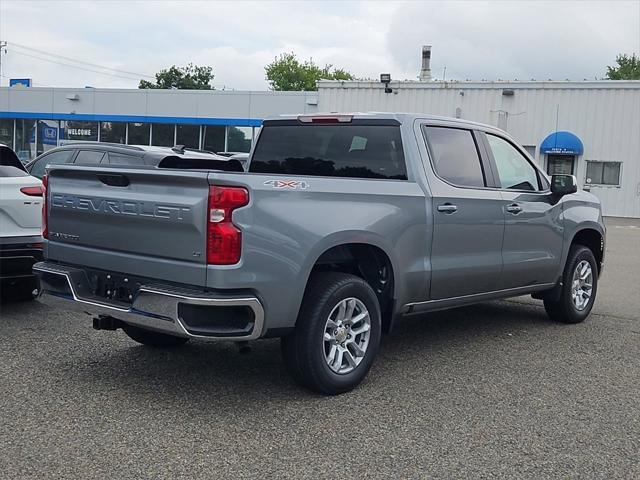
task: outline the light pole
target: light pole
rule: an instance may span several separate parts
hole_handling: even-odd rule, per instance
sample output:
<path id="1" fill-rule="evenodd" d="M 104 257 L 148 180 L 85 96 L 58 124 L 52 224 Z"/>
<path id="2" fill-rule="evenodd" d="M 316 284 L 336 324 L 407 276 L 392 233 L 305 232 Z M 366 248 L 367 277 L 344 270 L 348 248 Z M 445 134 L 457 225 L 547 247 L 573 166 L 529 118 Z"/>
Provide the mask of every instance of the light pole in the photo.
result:
<path id="1" fill-rule="evenodd" d="M 5 41 L 0 41 L 0 87 L 2 83 L 2 54 L 7 52 L 7 42 Z"/>

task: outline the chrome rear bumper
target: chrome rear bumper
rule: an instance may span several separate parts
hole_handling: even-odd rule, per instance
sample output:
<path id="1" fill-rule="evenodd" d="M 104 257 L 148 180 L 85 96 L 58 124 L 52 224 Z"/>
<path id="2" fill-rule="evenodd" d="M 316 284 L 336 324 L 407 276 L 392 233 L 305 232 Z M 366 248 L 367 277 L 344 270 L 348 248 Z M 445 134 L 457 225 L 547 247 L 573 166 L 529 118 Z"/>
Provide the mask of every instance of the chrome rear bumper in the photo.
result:
<path id="1" fill-rule="evenodd" d="M 259 338 L 263 334 L 264 320 L 264 310 L 259 300 L 252 296 L 229 296 L 156 284 L 142 285 L 136 292 L 131 304 L 118 302 L 108 303 L 104 299 L 96 297 L 86 290 L 89 283 L 85 270 L 48 262 L 41 262 L 34 265 L 33 272 L 39 278 L 41 286 L 39 296 L 44 297 L 45 303 L 66 310 L 81 312 L 91 316 L 105 315 L 116 318 L 128 324 L 181 337 L 226 340 L 251 340 Z M 216 316 L 216 307 L 247 307 L 253 312 L 253 323 L 248 331 L 243 331 L 239 334 L 229 331 L 222 335 L 208 334 L 193 334 L 181 316 L 180 305 L 210 307 L 211 316 Z"/>

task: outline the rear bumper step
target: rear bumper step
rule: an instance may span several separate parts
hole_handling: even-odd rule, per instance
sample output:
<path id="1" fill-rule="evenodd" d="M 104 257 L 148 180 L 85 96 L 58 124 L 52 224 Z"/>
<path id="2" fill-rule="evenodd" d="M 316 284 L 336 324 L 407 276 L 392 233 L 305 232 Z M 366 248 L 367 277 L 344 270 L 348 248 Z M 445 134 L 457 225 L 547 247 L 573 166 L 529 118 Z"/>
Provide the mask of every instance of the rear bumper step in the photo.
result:
<path id="1" fill-rule="evenodd" d="M 263 334 L 264 320 L 264 310 L 259 300 L 253 296 L 233 296 L 157 284 L 141 285 L 134 294 L 130 304 L 103 299 L 90 293 L 88 278 L 84 270 L 45 261 L 37 263 L 32 267 L 41 284 L 40 296 L 44 296 L 48 304 L 67 310 L 82 312 L 93 317 L 102 315 L 120 320 L 125 323 L 160 332 L 188 338 L 235 340 L 251 340 L 259 338 Z"/>

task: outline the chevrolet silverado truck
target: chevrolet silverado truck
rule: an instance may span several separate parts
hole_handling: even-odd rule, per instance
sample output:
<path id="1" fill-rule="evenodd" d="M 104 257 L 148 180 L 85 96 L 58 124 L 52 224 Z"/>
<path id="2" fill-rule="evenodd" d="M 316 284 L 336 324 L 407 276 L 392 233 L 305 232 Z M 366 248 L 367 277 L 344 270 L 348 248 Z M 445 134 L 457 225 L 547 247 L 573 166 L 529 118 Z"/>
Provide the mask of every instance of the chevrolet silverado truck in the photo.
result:
<path id="1" fill-rule="evenodd" d="M 296 381 L 308 388 L 328 395 L 349 391 L 363 380 L 378 353 L 382 332 L 389 332 L 398 317 L 527 294 L 542 300 L 551 319 L 574 324 L 586 319 L 593 307 L 604 256 L 605 229 L 598 199 L 578 189 L 575 177 L 568 175 L 545 176 L 519 144 L 498 128 L 461 120 L 413 114 L 331 114 L 278 117 L 265 120 L 244 170 L 218 162 L 214 165 L 188 161 L 189 152 L 155 165 L 50 166 L 45 182 L 45 261 L 34 266 L 48 300 L 88 313 L 95 329 L 122 330 L 136 342 L 153 347 L 172 348 L 193 339 L 246 341 L 279 336 L 284 363 Z"/>

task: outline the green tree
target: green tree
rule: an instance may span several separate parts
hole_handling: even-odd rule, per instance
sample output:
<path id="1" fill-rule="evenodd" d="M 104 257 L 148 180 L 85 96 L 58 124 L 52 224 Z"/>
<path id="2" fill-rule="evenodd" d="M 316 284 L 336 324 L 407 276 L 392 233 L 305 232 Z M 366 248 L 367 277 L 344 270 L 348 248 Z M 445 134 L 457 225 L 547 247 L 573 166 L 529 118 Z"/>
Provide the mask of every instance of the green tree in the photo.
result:
<path id="1" fill-rule="evenodd" d="M 184 67 L 177 67 L 174 65 L 167 69 L 163 69 L 155 75 L 156 80 L 155 83 L 144 80 L 140 80 L 139 89 L 178 89 L 201 90 L 212 90 L 211 82 L 215 76 L 212 72 L 212 67 L 206 66 L 198 66 L 191 63 Z"/>
<path id="2" fill-rule="evenodd" d="M 265 67 L 266 77 L 272 90 L 279 91 L 313 91 L 317 89 L 316 84 L 317 80 L 353 80 L 354 76 L 344 69 L 336 68 L 329 64 L 322 67 L 315 64 L 312 59 L 302 62 L 300 62 L 294 53 L 283 53 L 271 63 Z"/>
<path id="3" fill-rule="evenodd" d="M 635 53 L 631 55 L 621 54 L 616 56 L 616 60 L 617 66 L 607 66 L 607 73 L 606 78 L 613 80 L 640 80 L 640 58 Z"/>

